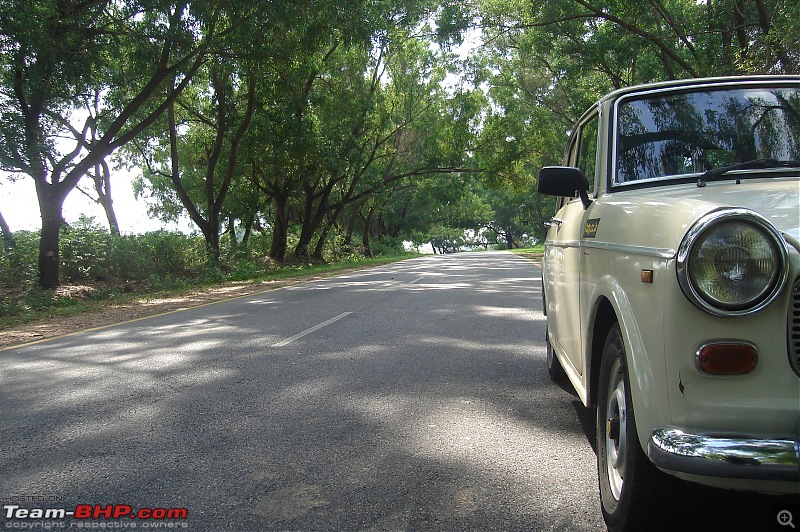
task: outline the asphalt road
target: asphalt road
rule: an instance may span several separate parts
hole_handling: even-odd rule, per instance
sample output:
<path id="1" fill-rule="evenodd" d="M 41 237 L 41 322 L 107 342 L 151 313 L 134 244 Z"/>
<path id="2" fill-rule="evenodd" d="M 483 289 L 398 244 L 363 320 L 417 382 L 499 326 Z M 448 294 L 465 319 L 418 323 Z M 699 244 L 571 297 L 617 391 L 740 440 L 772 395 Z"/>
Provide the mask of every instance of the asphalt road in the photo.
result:
<path id="1" fill-rule="evenodd" d="M 7 507 L 74 510 L 79 505 L 99 505 L 102 511 L 93 519 L 24 519 L 0 517 L 3 529 L 19 528 L 40 521 L 74 528 L 77 524 L 118 529 L 162 525 L 166 522 L 106 518 L 110 507 L 186 509 L 188 515 L 167 522 L 195 530 L 604 530 L 596 489 L 595 457 L 590 443 L 594 412 L 585 411 L 573 392 L 550 383 L 544 365 L 544 318 L 541 312 L 539 269 L 535 264 L 507 253 L 476 253 L 422 258 L 0 352 L 0 496 Z M 714 513 L 706 509 L 687 514 L 699 530 L 711 530 L 700 519 L 732 529 L 746 521 L 727 510 Z M 728 493 L 700 491 L 703 503 L 730 502 Z"/>

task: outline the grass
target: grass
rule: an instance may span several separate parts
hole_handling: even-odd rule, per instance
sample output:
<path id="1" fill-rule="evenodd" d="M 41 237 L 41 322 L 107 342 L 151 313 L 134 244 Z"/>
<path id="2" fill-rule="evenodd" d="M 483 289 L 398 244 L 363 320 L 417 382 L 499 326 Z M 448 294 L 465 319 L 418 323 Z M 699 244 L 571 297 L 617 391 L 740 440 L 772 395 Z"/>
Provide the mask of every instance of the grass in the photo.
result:
<path id="1" fill-rule="evenodd" d="M 530 248 L 516 249 L 509 250 L 513 253 L 525 258 L 537 261 L 540 261 L 544 252 L 544 245 L 539 245 Z"/>

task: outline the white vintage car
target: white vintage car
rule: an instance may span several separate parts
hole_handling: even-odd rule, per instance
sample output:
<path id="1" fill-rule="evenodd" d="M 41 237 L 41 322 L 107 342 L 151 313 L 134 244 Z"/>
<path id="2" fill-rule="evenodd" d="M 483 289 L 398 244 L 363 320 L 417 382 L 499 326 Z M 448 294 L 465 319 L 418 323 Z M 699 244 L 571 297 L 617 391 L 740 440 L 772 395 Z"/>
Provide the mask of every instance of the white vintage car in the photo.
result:
<path id="1" fill-rule="evenodd" d="M 567 377 L 586 406 L 597 406 L 597 465 L 603 513 L 610 530 L 649 530 L 677 478 L 718 487 L 800 495 L 800 76 L 761 76 L 688 80 L 633 87 L 610 93 L 585 113 L 571 133 L 564 166 L 541 169 L 538 192 L 558 197 L 556 214 L 550 221 L 542 267 L 544 308 L 547 317 L 548 369 L 553 379 Z"/>

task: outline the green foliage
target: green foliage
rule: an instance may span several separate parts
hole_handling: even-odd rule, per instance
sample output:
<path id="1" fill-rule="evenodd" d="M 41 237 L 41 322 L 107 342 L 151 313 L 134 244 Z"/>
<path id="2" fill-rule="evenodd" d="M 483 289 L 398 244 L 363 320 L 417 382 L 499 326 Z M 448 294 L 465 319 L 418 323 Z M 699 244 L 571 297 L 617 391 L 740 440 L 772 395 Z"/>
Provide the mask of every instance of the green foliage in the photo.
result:
<path id="1" fill-rule="evenodd" d="M 441 254 L 459 252 L 466 243 L 465 234 L 464 230 L 440 225 L 438 225 L 431 228 L 429 234 L 429 241 L 435 252 Z"/>
<path id="2" fill-rule="evenodd" d="M 75 284 L 97 282 L 122 283 L 133 281 L 157 281 L 159 285 L 172 284 L 169 280 L 200 277 L 208 268 L 203 241 L 197 237 L 187 236 L 181 233 L 161 231 L 147 233 L 140 235 L 114 236 L 90 219 L 82 218 L 77 224 L 62 229 L 61 264 L 62 282 L 69 284 Z"/>
<path id="3" fill-rule="evenodd" d="M 247 246 L 225 247 L 221 262 L 208 257 L 203 237 L 160 231 L 136 235 L 114 236 L 101 227 L 91 218 L 82 217 L 78 222 L 62 230 L 62 247 L 61 262 L 62 286 L 57 291 L 36 288 L 36 266 L 39 234 L 33 232 L 19 231 L 14 233 L 15 246 L 0 246 L 0 318 L 26 316 L 72 306 L 88 301 L 106 300 L 128 292 L 149 293 L 167 290 L 179 290 L 210 283 L 290 276 L 300 270 L 308 270 L 308 264 L 280 265 L 267 260 L 264 255 L 265 244 L 263 235 L 254 235 Z M 386 237 L 375 240 L 374 253 L 386 257 L 404 255 L 402 241 Z M 358 264 L 365 258 L 353 253 L 345 254 L 331 247 L 326 257 L 337 263 Z M 341 246 L 341 239 L 333 239 Z"/>
<path id="4" fill-rule="evenodd" d="M 62 283 L 69 285 L 85 284 L 122 290 L 129 286 L 138 287 L 177 287 L 187 279 L 200 280 L 211 277 L 209 263 L 202 238 L 161 231 L 137 235 L 115 236 L 88 219 L 83 219 L 71 227 L 62 229 L 61 267 Z M 19 300 L 30 297 L 35 301 L 46 300 L 52 296 L 52 292 L 35 290 L 38 249 L 38 233 L 20 231 L 15 233 L 15 246 L 0 248 L 0 291 L 7 307 L 10 300 Z"/>
<path id="5" fill-rule="evenodd" d="M 373 256 L 384 256 L 389 257 L 401 255 L 405 252 L 403 242 L 401 239 L 384 236 L 371 242 L 370 246 Z"/>
<path id="6" fill-rule="evenodd" d="M 39 236 L 37 232 L 27 231 L 18 231 L 13 233 L 14 239 L 14 246 L 0 245 L 0 283 L 5 283 L 9 286 L 25 282 L 29 279 L 35 278 L 36 272 L 35 266 L 38 254 L 38 242 Z"/>
<path id="7" fill-rule="evenodd" d="M 568 128 L 601 94 L 623 85 L 682 77 L 744 73 L 796 73 L 800 60 L 800 6 L 791 0 L 734 1 L 654 0 L 627 2 L 612 0 L 467 0 L 305 0 L 297 2 L 168 2 L 148 0 L 69 3 L 50 0 L 0 1 L 0 167 L 37 180 L 48 245 L 60 244 L 62 283 L 140 283 L 163 288 L 196 279 L 246 278 L 266 269 L 265 255 L 277 264 L 291 259 L 304 263 L 399 251 L 402 241 L 433 242 L 443 251 L 499 243 L 514 246 L 541 239 L 553 202 L 535 194 L 536 175 L 542 166 L 561 163 Z M 113 152 L 120 163 L 141 170 L 135 193 L 153 198 L 151 214 L 167 221 L 189 214 L 203 237 L 190 237 L 162 232 L 115 238 L 88 219 L 59 231 L 63 198 Z M 0 283 L 20 279 L 23 292 L 34 279 L 35 234 L 29 234 L 15 250 L 4 251 Z M 479 27 L 484 44 L 460 60 L 455 45 L 474 38 Z"/>

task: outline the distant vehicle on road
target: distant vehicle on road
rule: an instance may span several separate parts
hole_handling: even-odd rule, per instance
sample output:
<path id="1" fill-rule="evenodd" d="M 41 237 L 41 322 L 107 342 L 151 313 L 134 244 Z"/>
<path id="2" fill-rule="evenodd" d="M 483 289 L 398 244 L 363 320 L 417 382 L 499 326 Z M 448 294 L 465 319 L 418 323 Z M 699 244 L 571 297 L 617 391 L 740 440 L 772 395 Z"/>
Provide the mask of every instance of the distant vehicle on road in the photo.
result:
<path id="1" fill-rule="evenodd" d="M 610 530 L 648 530 L 669 507 L 670 493 L 683 479 L 717 487 L 800 495 L 800 80 L 799 76 L 760 76 L 686 80 L 633 87 L 608 94 L 584 114 L 571 133 L 564 165 L 540 170 L 538 192 L 558 197 L 556 214 L 550 221 L 542 267 L 544 307 L 547 318 L 548 371 L 554 379 L 567 377 L 586 406 L 597 406 L 597 464 L 603 515 Z"/>

